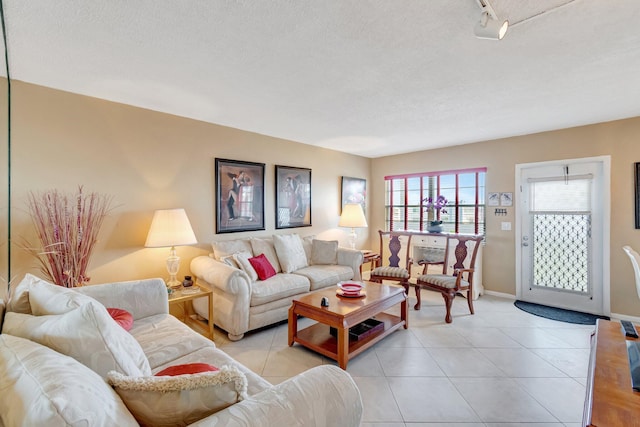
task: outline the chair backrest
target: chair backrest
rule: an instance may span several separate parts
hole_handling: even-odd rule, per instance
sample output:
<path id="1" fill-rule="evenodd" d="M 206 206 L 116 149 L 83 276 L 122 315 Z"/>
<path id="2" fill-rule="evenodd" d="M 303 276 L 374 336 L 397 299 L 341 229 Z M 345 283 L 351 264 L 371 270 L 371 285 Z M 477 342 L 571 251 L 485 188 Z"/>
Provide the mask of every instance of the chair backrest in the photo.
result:
<path id="1" fill-rule="evenodd" d="M 640 254 L 639 254 L 629 246 L 624 246 L 623 249 L 629 257 L 631 261 L 634 270 L 636 286 L 637 294 L 640 299 Z"/>
<path id="2" fill-rule="evenodd" d="M 443 274 L 446 274 L 449 263 L 449 256 L 455 257 L 455 261 L 452 267 L 454 271 L 457 269 L 474 269 L 477 255 L 480 245 L 484 237 L 479 235 L 457 235 L 453 236 L 448 236 L 445 251 L 445 263 L 443 267 Z M 466 245 L 469 241 L 474 246 L 471 248 Z M 466 267 L 464 262 L 468 260 L 468 264 Z M 451 246 L 455 244 L 455 248 Z"/>
<path id="3" fill-rule="evenodd" d="M 391 267 L 399 267 L 408 268 L 411 262 L 410 253 L 410 247 L 412 234 L 407 232 L 393 231 L 386 231 L 378 230 L 380 241 L 380 253 L 383 260 L 385 259 L 385 254 L 389 253 L 388 263 L 387 265 Z"/>

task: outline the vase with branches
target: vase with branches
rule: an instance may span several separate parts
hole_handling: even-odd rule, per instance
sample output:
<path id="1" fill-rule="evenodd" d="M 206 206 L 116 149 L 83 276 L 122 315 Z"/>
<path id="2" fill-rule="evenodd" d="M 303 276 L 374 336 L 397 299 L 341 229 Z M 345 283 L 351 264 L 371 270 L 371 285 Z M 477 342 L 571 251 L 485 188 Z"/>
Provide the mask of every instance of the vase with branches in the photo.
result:
<path id="1" fill-rule="evenodd" d="M 111 209 L 112 201 L 112 196 L 92 192 L 87 194 L 83 191 L 83 187 L 79 185 L 77 193 L 71 195 L 52 190 L 39 193 L 30 192 L 28 196 L 29 212 L 42 248 L 35 248 L 25 247 L 39 262 L 42 273 L 53 282 L 60 286 L 69 287 L 81 286 L 90 280 L 86 273 L 91 256 L 97 241 L 98 234 L 104 219 Z"/>

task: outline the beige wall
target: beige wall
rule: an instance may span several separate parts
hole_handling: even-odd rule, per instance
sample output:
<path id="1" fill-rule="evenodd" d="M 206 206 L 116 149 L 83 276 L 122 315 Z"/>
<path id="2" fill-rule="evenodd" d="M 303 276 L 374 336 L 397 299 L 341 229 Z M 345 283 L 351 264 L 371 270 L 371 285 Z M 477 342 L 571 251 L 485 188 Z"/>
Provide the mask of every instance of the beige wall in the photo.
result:
<path id="1" fill-rule="evenodd" d="M 626 243 L 640 250 L 640 230 L 634 229 L 634 210 L 633 163 L 640 160 L 640 118 L 619 121 L 453 147 L 380 158 L 372 160 L 371 187 L 371 229 L 376 230 L 384 226 L 384 175 L 478 167 L 488 167 L 486 183 L 488 192 L 513 192 L 517 203 L 518 194 L 515 189 L 515 164 L 606 155 L 611 155 L 611 198 L 612 202 L 611 223 L 611 309 L 613 313 L 640 316 L 640 303 L 635 290 L 633 273 L 629 260 L 621 249 Z M 515 208 L 508 208 L 508 215 L 496 217 L 489 209 L 487 215 L 487 242 L 484 250 L 483 265 L 483 285 L 490 290 L 515 295 L 515 231 L 500 231 L 501 221 L 510 221 L 516 228 Z"/>
<path id="2" fill-rule="evenodd" d="M 24 210 L 27 191 L 51 189 L 73 191 L 78 184 L 89 190 L 113 194 L 117 205 L 101 231 L 100 240 L 89 271 L 93 283 L 167 275 L 164 269 L 165 249 L 145 249 L 143 245 L 154 209 L 185 207 L 200 244 L 194 247 L 180 247 L 178 251 L 183 260 L 180 276 L 188 274 L 189 260 L 195 256 L 208 253 L 211 240 L 236 238 L 248 233 L 215 234 L 214 157 L 266 163 L 266 230 L 252 234 L 269 235 L 275 233 L 296 232 L 302 235 L 313 234 L 346 242 L 348 230 L 337 228 L 340 196 L 340 176 L 345 175 L 367 179 L 369 198 L 368 211 L 369 229 L 359 231 L 358 247 L 378 248 L 376 230 L 383 227 L 384 175 L 487 166 L 487 191 L 514 191 L 515 164 L 559 159 L 612 155 L 611 311 L 640 317 L 640 302 L 635 294 L 632 269 L 620 248 L 626 243 L 640 249 L 640 230 L 634 230 L 633 205 L 633 163 L 640 160 L 640 118 L 382 158 L 372 160 L 244 131 L 205 123 L 13 81 L 13 111 L 12 232 L 14 240 L 33 239 L 32 227 Z M 312 168 L 313 227 L 274 231 L 274 164 Z M 515 221 L 513 207 L 506 217 L 487 216 L 487 238 L 483 269 L 486 289 L 515 295 L 515 233 L 500 231 L 500 221 Z M 3 281 L 7 276 L 6 254 L 6 127 L 0 124 L 0 220 L 0 277 Z M 33 261 L 13 244 L 12 273 L 18 280 L 27 272 L 36 272 Z M 0 105 L 0 117 L 6 117 L 6 105 Z M 0 286 L 0 297 L 4 294 L 5 286 Z"/>
<path id="3" fill-rule="evenodd" d="M 33 228 L 25 211 L 27 192 L 54 189 L 72 192 L 81 184 L 85 189 L 113 195 L 117 206 L 104 223 L 97 249 L 90 264 L 91 283 L 166 276 L 165 261 L 169 249 L 148 249 L 143 247 L 154 209 L 185 207 L 200 244 L 194 247 L 180 247 L 177 254 L 183 258 L 179 278 L 189 273 L 189 261 L 197 255 L 208 254 L 211 240 L 237 238 L 248 233 L 215 234 L 215 214 L 214 157 L 265 163 L 265 231 L 251 233 L 256 236 L 295 232 L 304 235 L 316 234 L 323 238 L 337 239 L 346 245 L 348 230 L 337 227 L 339 217 L 341 175 L 369 179 L 370 159 L 205 123 L 13 81 L 13 119 L 12 230 L 15 239 L 34 239 Z M 312 226 L 275 231 L 274 182 L 275 164 L 312 169 Z M 27 272 L 38 273 L 32 260 L 13 244 L 12 273 L 20 278 Z M 360 232 L 359 246 L 366 242 L 367 236 Z M 6 267 L 0 273 L 6 277 Z"/>

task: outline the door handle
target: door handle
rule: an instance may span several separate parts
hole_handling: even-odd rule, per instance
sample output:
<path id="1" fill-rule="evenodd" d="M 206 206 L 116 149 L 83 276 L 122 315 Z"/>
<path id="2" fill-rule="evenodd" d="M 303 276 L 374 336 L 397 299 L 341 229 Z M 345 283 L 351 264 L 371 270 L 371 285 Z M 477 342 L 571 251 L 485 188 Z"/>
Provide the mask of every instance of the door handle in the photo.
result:
<path id="1" fill-rule="evenodd" d="M 529 243 L 527 242 L 524 242 L 523 241 L 522 246 L 526 247 L 529 246 Z"/>

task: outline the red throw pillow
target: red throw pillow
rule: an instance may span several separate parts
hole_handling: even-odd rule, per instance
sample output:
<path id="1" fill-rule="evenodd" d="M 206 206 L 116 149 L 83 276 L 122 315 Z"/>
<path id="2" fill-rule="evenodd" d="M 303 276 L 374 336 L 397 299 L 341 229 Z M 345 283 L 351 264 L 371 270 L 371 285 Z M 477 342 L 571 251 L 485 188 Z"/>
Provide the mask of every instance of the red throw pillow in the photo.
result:
<path id="1" fill-rule="evenodd" d="M 259 254 L 261 255 L 251 258 L 248 260 L 256 272 L 258 276 L 259 280 L 265 280 L 271 277 L 276 275 L 275 270 L 268 260 L 264 254 Z"/>
<path id="2" fill-rule="evenodd" d="M 177 365 L 169 367 L 155 374 L 155 376 L 175 376 L 187 374 L 195 374 L 205 372 L 212 372 L 220 370 L 216 367 L 205 363 L 192 363 L 190 364 Z"/>
<path id="3" fill-rule="evenodd" d="M 133 318 L 132 314 L 125 310 L 117 308 L 106 308 L 109 314 L 121 327 L 129 332 L 133 325 Z"/>

